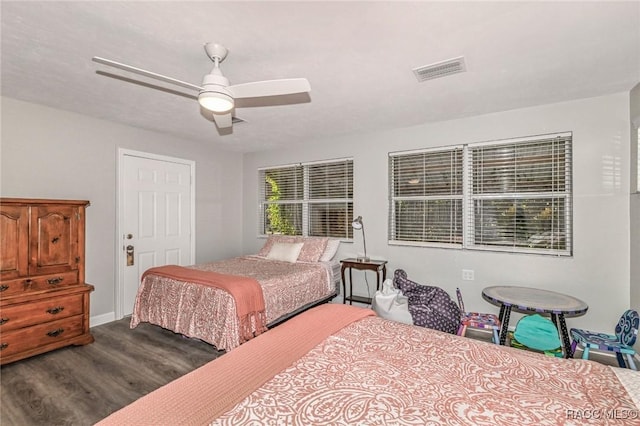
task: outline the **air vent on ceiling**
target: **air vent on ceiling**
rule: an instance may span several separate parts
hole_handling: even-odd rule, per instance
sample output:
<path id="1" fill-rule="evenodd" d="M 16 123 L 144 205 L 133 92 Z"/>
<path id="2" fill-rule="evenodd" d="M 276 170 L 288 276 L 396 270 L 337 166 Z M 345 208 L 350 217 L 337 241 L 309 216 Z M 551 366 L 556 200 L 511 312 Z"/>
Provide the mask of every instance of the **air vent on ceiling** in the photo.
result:
<path id="1" fill-rule="evenodd" d="M 424 66 L 418 67 L 413 69 L 414 74 L 419 82 L 427 81 L 428 80 L 443 77 L 453 74 L 466 71 L 464 57 L 460 57 Z"/>

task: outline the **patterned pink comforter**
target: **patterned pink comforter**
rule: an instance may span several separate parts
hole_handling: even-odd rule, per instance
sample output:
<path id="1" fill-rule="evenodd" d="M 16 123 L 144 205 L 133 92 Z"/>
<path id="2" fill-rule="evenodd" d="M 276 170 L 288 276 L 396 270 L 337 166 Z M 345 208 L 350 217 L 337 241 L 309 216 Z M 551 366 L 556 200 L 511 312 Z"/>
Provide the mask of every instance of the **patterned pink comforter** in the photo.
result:
<path id="1" fill-rule="evenodd" d="M 615 368 L 589 361 L 557 359 L 512 348 L 504 347 L 368 316 L 330 336 L 291 366 L 278 374 L 225 414 L 213 421 L 212 425 L 284 424 L 293 425 L 569 425 L 595 424 L 640 425 L 640 409 L 614 372 Z M 635 384 L 640 383 L 640 373 L 631 373 L 636 375 Z"/>
<path id="2" fill-rule="evenodd" d="M 139 287 L 130 325 L 132 329 L 142 322 L 148 322 L 187 336 L 198 338 L 215 346 L 220 350 L 230 350 L 240 345 L 241 340 L 234 299 L 226 292 L 219 289 L 152 275 L 147 275 Z M 303 262 L 291 263 L 265 259 L 257 256 L 243 256 L 225 260 L 192 266 L 197 269 L 213 271 L 225 274 L 245 276 L 256 279 L 262 288 L 268 324 L 307 305 L 332 295 L 336 291 L 330 264 L 323 262 L 307 263 Z"/>

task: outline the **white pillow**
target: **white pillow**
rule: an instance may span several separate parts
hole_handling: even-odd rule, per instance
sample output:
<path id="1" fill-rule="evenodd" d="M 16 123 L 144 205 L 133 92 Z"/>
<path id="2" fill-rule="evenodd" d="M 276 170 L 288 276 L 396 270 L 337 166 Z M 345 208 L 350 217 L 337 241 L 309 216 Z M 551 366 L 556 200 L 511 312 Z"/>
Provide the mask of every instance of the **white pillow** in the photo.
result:
<path id="1" fill-rule="evenodd" d="M 324 251 L 319 260 L 319 261 L 324 262 L 331 261 L 336 254 L 338 250 L 341 241 L 338 239 L 329 239 L 326 247 Z"/>
<path id="2" fill-rule="evenodd" d="M 304 243 L 274 243 L 266 257 L 267 259 L 284 261 L 292 263 L 295 263 L 297 260 Z"/>

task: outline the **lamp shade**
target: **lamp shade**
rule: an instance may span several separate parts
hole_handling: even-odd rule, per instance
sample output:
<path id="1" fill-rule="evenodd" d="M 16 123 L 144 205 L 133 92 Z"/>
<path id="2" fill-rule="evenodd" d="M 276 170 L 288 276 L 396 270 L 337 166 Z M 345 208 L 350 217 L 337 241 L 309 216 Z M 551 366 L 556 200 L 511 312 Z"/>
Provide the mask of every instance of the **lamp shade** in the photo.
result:
<path id="1" fill-rule="evenodd" d="M 352 225 L 353 229 L 359 230 L 363 228 L 362 216 L 359 216 L 352 221 Z"/>

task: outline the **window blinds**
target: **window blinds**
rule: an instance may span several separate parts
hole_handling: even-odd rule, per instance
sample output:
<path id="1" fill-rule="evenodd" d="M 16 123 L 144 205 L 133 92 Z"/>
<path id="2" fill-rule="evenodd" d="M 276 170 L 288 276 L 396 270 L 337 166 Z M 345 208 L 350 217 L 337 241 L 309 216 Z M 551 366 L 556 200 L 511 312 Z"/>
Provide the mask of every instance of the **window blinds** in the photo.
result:
<path id="1" fill-rule="evenodd" d="M 339 238 L 352 238 L 352 229 L 350 225 L 353 214 L 353 159 L 342 159 L 263 169 L 259 169 L 260 188 L 259 233 L 263 235 L 277 233 L 289 235 L 324 236 Z"/>
<path id="2" fill-rule="evenodd" d="M 571 255 L 572 241 L 571 133 L 549 135 L 409 152 L 389 153 L 389 181 L 389 242 L 394 244 L 442 246 L 472 249 Z"/>
<path id="3" fill-rule="evenodd" d="M 260 224 L 261 234 L 268 234 L 275 233 L 287 235 L 302 235 L 302 202 L 304 193 L 303 168 L 300 164 L 292 166 L 260 170 L 261 217 Z"/>
<path id="4" fill-rule="evenodd" d="M 391 241 L 443 243 L 457 245 L 462 245 L 462 215 L 463 187 L 462 146 L 453 149 L 428 151 L 405 154 L 389 154 L 391 199 L 389 216 L 390 220 L 389 236 Z"/>
<path id="5" fill-rule="evenodd" d="M 520 251 L 546 252 L 561 255 L 571 254 L 571 221 L 572 213 L 571 180 L 571 134 L 545 136 L 528 140 L 468 146 L 469 177 L 467 227 L 467 246 L 478 248 L 516 248 Z"/>
<path id="6" fill-rule="evenodd" d="M 308 177 L 305 182 L 307 190 L 308 219 L 307 234 L 311 236 L 326 236 L 340 238 L 352 238 L 352 231 L 351 223 L 353 216 L 353 160 L 338 161 L 340 162 L 309 164 L 306 168 Z"/>

